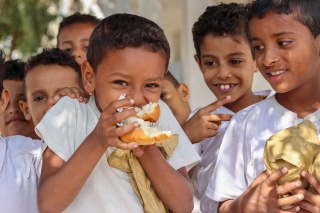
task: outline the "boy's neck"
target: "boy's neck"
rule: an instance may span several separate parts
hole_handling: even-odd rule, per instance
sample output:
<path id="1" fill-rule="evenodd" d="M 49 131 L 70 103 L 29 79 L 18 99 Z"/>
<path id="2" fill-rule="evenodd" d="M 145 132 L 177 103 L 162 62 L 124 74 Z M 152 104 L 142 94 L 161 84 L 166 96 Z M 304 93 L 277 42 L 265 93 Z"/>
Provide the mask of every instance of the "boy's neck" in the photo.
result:
<path id="1" fill-rule="evenodd" d="M 275 94 L 275 97 L 278 103 L 290 111 L 296 113 L 298 118 L 303 118 L 312 113 L 320 109 L 320 98 L 317 92 L 311 93 L 308 94 L 315 94 L 313 95 L 307 95 L 304 93 L 299 95 L 295 94 L 292 93 L 294 92 L 288 92 L 286 93 L 279 93 Z"/>
<path id="2" fill-rule="evenodd" d="M 223 106 L 235 113 L 239 112 L 240 110 L 244 109 L 265 99 L 266 98 L 259 95 L 255 95 L 251 90 L 251 92 L 246 94 L 233 102 L 229 104 L 226 104 Z"/>

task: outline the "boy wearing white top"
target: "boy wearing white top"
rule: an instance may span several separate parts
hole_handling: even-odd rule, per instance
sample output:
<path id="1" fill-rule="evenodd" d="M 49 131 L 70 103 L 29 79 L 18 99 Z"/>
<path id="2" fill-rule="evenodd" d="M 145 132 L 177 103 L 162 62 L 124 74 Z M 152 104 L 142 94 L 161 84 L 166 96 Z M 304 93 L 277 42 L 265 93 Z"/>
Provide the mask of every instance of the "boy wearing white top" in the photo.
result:
<path id="1" fill-rule="evenodd" d="M 0 138 L 0 202 L 1 212 L 10 212 L 8 213 L 25 212 L 38 213 L 37 196 L 37 191 L 42 165 L 42 155 L 46 146 L 42 141 L 18 135 Z M 36 124 L 40 120 L 48 109 L 58 100 L 59 96 L 69 95 L 71 97 L 77 97 L 79 102 L 84 100 L 79 97 L 86 97 L 79 89 L 75 89 L 75 87 L 80 88 L 81 82 L 76 80 L 78 79 L 76 71 L 69 70 L 69 74 L 64 70 L 61 71 L 55 64 L 53 71 L 51 68 L 53 75 L 49 76 L 44 72 L 36 74 L 32 79 L 32 85 L 37 91 L 32 93 L 37 96 L 28 99 L 31 107 L 34 106 L 36 114 L 32 120 L 27 102 L 20 100 L 20 104 L 26 116 L 26 120 L 30 120 Z M 79 65 L 74 61 L 72 57 L 62 51 L 57 49 L 57 51 L 50 50 L 33 57 L 42 57 L 41 64 L 52 63 L 57 64 L 57 60 L 64 60 L 66 66 L 74 65 L 75 69 L 78 69 L 78 75 L 81 80 L 81 73 Z M 11 94 L 9 90 L 3 98 L 4 104 L 9 104 Z M 45 109 L 38 104 L 35 108 L 33 103 L 47 103 Z M 48 101 L 48 91 L 51 91 L 50 95 L 53 98 Z M 39 85 L 40 81 L 43 85 L 44 90 Z M 36 60 L 39 68 L 40 60 Z M 44 66 L 48 71 L 50 66 Z M 49 51 L 51 58 L 46 55 Z M 25 83 L 26 88 L 31 86 Z M 72 84 L 73 80 L 78 83 Z M 56 84 L 54 88 L 50 85 Z M 48 81 L 44 81 L 47 77 Z"/>
<path id="2" fill-rule="evenodd" d="M 12 213 L 29 211 L 27 212 L 38 213 L 37 202 L 37 187 L 40 177 L 42 162 L 42 156 L 45 146 L 40 140 L 35 140 L 22 136 L 11 136 L 4 138 L 0 137 L 0 202 L 1 212 L 5 212 Z M 2 97 L 2 103 L 4 106 L 8 105 L 10 98 L 10 91 L 7 91 L 5 96 Z M 0 56 L 0 69 L 3 69 L 4 58 L 4 54 L 1 49 Z M 2 110 L 6 108 L 5 106 Z"/>
<path id="3" fill-rule="evenodd" d="M 320 76 L 320 24 L 320 17 L 318 12 L 320 8 L 320 1 L 316 0 L 301 1 L 297 0 L 257 0 L 250 5 L 249 18 L 249 29 L 251 42 L 255 50 L 257 64 L 261 73 L 277 93 L 273 96 L 237 114 L 232 120 L 225 134 L 217 161 L 216 168 L 206 191 L 206 195 L 220 203 L 219 212 L 319 212 L 320 207 L 319 182 L 316 178 L 304 171 L 301 174 L 318 193 L 313 194 L 301 188 L 301 180 L 289 182 L 280 186 L 276 184 L 289 171 L 285 167 L 272 174 L 266 174 L 263 158 L 264 147 L 268 138 L 274 134 L 284 129 L 300 123 L 308 119 L 318 127 L 318 136 L 320 131 L 320 112 L 319 108 L 320 92 L 319 82 Z M 289 209 L 282 208 L 292 205 Z"/>
<path id="4" fill-rule="evenodd" d="M 198 64 L 207 85 L 212 92 L 219 100 L 201 109 L 197 109 L 191 113 L 192 117 L 183 125 L 183 128 L 201 157 L 201 161 L 195 168 L 195 170 L 190 172 L 195 188 L 200 200 L 200 208 L 202 212 L 212 213 L 217 211 L 217 203 L 205 196 L 205 190 L 210 180 L 215 167 L 221 143 L 230 119 L 234 114 L 247 107 L 261 101 L 269 95 L 269 90 L 257 92 L 252 91 L 253 76 L 256 70 L 254 54 L 246 35 L 246 18 L 247 10 L 243 4 L 231 3 L 229 4 L 221 3 L 214 6 L 209 6 L 193 26 L 193 39 L 196 52 L 195 59 Z"/>
<path id="5" fill-rule="evenodd" d="M 38 194 L 38 198 L 40 211 L 51 212 L 144 212 L 143 206 L 138 197 L 131 186 L 129 175 L 123 171 L 112 167 L 108 164 L 107 157 L 117 148 L 132 151 L 137 157 L 159 198 L 167 208 L 174 212 L 191 212 L 193 205 L 193 190 L 185 166 L 192 165 L 200 159 L 187 137 L 165 103 L 159 100 L 161 110 L 159 119 L 156 124 L 161 130 L 170 130 L 175 134 L 179 134 L 179 142 L 173 154 L 167 161 L 154 144 L 140 147 L 135 142 L 127 143 L 122 142 L 119 137 L 133 130 L 138 124 L 132 123 L 126 126 L 116 127 L 121 121 L 137 113 L 137 107 L 141 107 L 150 102 L 157 102 L 160 96 L 163 78 L 168 66 L 170 54 L 169 45 L 161 28 L 149 20 L 135 15 L 125 14 L 115 14 L 100 21 L 91 35 L 87 55 L 87 59 L 82 66 L 82 73 L 84 85 L 87 92 L 94 94 L 86 105 L 68 98 L 62 98 L 44 117 L 36 127 L 36 131 L 44 140 L 48 146 L 43 156 L 43 166 Z M 126 94 L 126 99 L 118 100 L 121 94 Z M 129 108 L 120 112 L 116 111 L 123 106 Z"/>

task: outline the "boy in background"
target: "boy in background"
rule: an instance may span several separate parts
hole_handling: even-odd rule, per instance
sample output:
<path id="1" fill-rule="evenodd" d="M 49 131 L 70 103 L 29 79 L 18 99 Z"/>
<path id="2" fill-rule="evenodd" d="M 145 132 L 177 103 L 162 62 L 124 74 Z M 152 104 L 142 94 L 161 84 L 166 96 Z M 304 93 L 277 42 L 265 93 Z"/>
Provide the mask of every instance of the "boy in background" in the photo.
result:
<path id="1" fill-rule="evenodd" d="M 44 162 L 38 194 L 40 211 L 57 212 L 63 211 L 70 212 L 144 212 L 143 204 L 133 190 L 128 174 L 124 171 L 110 167 L 107 159 L 115 149 L 131 150 L 138 160 L 149 179 L 156 193 L 151 199 L 158 198 L 164 206 L 174 212 L 191 212 L 193 205 L 193 190 L 185 166 L 192 165 L 198 161 L 199 157 L 166 104 L 159 99 L 164 75 L 167 70 L 170 54 L 169 45 L 161 28 L 150 20 L 135 15 L 125 14 L 114 14 L 100 21 L 91 35 L 88 50 L 88 59 L 82 65 L 82 75 L 85 89 L 89 93 L 94 94 L 86 105 L 68 98 L 63 98 L 48 112 L 37 126 L 36 130 L 48 146 L 43 156 Z M 160 119 L 155 123 L 157 127 L 163 130 L 171 130 L 173 134 L 179 134 L 179 142 L 172 155 L 167 161 L 163 156 L 155 144 L 139 147 L 136 142 L 125 143 L 118 138 L 133 130 L 138 125 L 135 121 L 125 126 L 117 127 L 117 123 L 136 114 L 139 108 L 148 103 L 158 101 L 160 105 Z M 126 94 L 126 99 L 118 100 L 121 94 Z M 120 112 L 116 110 L 123 107 L 129 108 Z"/>
<path id="2" fill-rule="evenodd" d="M 320 182 L 316 178 L 304 171 L 301 174 L 318 193 L 313 194 L 301 188 L 301 180 L 290 182 L 281 185 L 275 184 L 288 172 L 288 168 L 283 168 L 272 174 L 266 174 L 263 158 L 264 147 L 268 138 L 280 131 L 298 124 L 308 119 L 317 126 L 319 137 L 320 129 L 320 88 L 319 84 L 320 74 L 320 18 L 319 14 L 320 6 L 320 0 L 259 0 L 253 2 L 250 7 L 248 24 L 251 43 L 254 48 L 258 67 L 263 76 L 276 92 L 276 94 L 246 110 L 235 115 L 226 132 L 222 144 L 214 173 L 206 191 L 206 195 L 220 203 L 219 212 L 319 212 L 320 206 L 319 186 Z M 292 205 L 290 209 L 282 209 L 282 207 Z"/>
<path id="3" fill-rule="evenodd" d="M 162 87 L 162 91 L 160 97 L 169 107 L 171 110 L 173 114 L 181 126 L 186 120 L 187 120 L 191 112 L 190 105 L 189 107 L 189 102 L 190 94 L 188 86 L 184 83 L 179 83 L 169 70 L 165 75 L 164 78 Z"/>
<path id="4" fill-rule="evenodd" d="M 232 3 L 228 4 L 221 3 L 217 5 L 208 7 L 205 11 L 194 24 L 192 31 L 194 44 L 196 52 L 195 59 L 199 66 L 208 87 L 217 98 L 217 101 L 199 110 L 192 111 L 193 116 L 183 125 L 183 128 L 201 157 L 201 161 L 196 167 L 194 171 L 190 170 L 189 174 L 194 176 L 198 185 L 196 189 L 200 199 L 200 208 L 202 212 L 216 212 L 218 203 L 206 197 L 205 191 L 213 173 L 221 144 L 230 120 L 234 114 L 244 109 L 261 101 L 269 95 L 270 91 L 252 92 L 253 77 L 256 70 L 254 52 L 246 35 L 247 11 L 243 4 Z"/>
<path id="5" fill-rule="evenodd" d="M 91 34 L 94 28 L 99 21 L 95 16 L 87 14 L 81 14 L 78 12 L 74 14 L 63 19 L 60 24 L 57 39 L 57 48 L 67 51 L 70 55 L 74 57 L 78 64 L 81 65 L 83 61 L 87 59 L 86 56 L 89 40 Z"/>
<path id="6" fill-rule="evenodd" d="M 29 59 L 26 66 L 26 73 L 24 83 L 26 101 L 20 101 L 20 106 L 22 109 L 26 118 L 27 119 L 33 122 L 34 126 L 38 124 L 46 112 L 59 100 L 61 96 L 68 96 L 71 98 L 77 98 L 77 101 L 82 102 L 87 102 L 88 95 L 81 90 L 83 87 L 80 67 L 73 58 L 63 51 L 54 47 L 53 49 L 44 49 L 43 52 L 30 58 Z"/>
<path id="7" fill-rule="evenodd" d="M 11 60 L 4 62 L 2 69 L 0 80 L 1 89 L 2 93 L 1 98 L 0 129 L 2 135 L 5 136 L 21 135 L 35 139 L 39 138 L 34 131 L 34 126 L 32 121 L 26 120 L 19 106 L 19 101 L 25 99 L 24 94 L 23 82 L 25 73 L 25 63 L 19 60 Z M 6 102 L 8 104 L 3 104 Z"/>
<path id="8" fill-rule="evenodd" d="M 1 211 L 8 212 L 29 212 L 38 213 L 37 196 L 37 191 L 42 165 L 42 155 L 46 146 L 42 141 L 18 135 L 12 135 L 4 138 L 0 137 L 0 201 Z M 57 100 L 60 96 L 69 95 L 69 97 L 77 98 L 81 101 L 81 97 L 85 97 L 75 86 L 80 88 L 81 82 L 80 66 L 66 53 L 58 49 L 54 50 L 45 50 L 38 55 L 31 58 L 27 64 L 26 76 L 25 83 L 25 88 L 30 87 L 34 89 L 31 91 L 34 96 L 26 95 L 30 97 L 26 100 L 30 103 L 30 108 L 25 101 L 20 100 L 20 104 L 24 110 L 26 117 L 32 123 L 37 124 L 44 114 Z M 3 97 L 4 105 L 9 103 L 11 94 L 9 90 L 7 95 Z M 34 76 L 31 76 L 30 66 L 35 66 L 33 72 Z M 30 111 L 32 115 L 34 119 L 31 119 Z M 43 72 L 38 70 L 42 68 Z"/>

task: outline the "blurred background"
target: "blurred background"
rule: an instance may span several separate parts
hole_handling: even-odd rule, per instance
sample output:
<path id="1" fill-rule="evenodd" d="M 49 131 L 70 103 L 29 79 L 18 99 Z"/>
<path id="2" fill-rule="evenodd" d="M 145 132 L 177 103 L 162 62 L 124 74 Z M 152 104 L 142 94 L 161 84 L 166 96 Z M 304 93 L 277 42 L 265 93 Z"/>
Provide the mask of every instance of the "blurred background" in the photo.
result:
<path id="1" fill-rule="evenodd" d="M 194 50 L 191 31 L 193 24 L 204 11 L 207 6 L 215 4 L 219 2 L 238 2 L 245 3 L 251 0 L 216 1 L 212 0 L 0 0 L 0 46 L 5 52 L 8 59 L 15 59 L 20 58 L 25 60 L 33 54 L 41 51 L 43 47 L 55 47 L 58 26 L 63 17 L 68 16 L 76 12 L 86 13 L 94 15 L 99 18 L 103 18 L 114 13 L 130 13 L 140 15 L 152 20 L 163 28 L 171 47 L 171 56 L 169 69 L 178 80 L 187 84 L 191 92 L 190 104 L 192 109 L 204 106 L 211 103 L 216 99 L 206 85 L 202 77 L 202 75 L 194 59 L 195 50 Z M 258 72 L 255 76 L 253 90 L 260 90 L 270 88 Z"/>

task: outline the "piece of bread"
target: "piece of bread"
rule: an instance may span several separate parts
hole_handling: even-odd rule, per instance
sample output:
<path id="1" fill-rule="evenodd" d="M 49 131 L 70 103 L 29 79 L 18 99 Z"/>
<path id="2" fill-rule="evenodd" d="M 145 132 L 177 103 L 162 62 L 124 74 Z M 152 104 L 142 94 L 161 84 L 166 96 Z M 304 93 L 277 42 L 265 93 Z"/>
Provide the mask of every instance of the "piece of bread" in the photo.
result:
<path id="1" fill-rule="evenodd" d="M 136 114 L 136 117 L 143 119 L 145 121 L 156 122 L 158 119 L 160 115 L 160 108 L 158 103 L 157 102 L 151 103 L 144 105 L 140 111 Z"/>
<path id="2" fill-rule="evenodd" d="M 160 108 L 158 103 L 150 103 L 144 106 L 143 106 L 141 110 L 134 116 L 127 118 L 124 122 L 125 125 L 134 122 L 136 122 L 140 125 L 132 131 L 127 134 L 119 137 L 124 142 L 135 142 L 141 145 L 147 145 L 164 142 L 172 137 L 172 131 L 163 131 L 156 127 L 152 127 L 150 122 L 156 122 L 160 115 Z"/>

